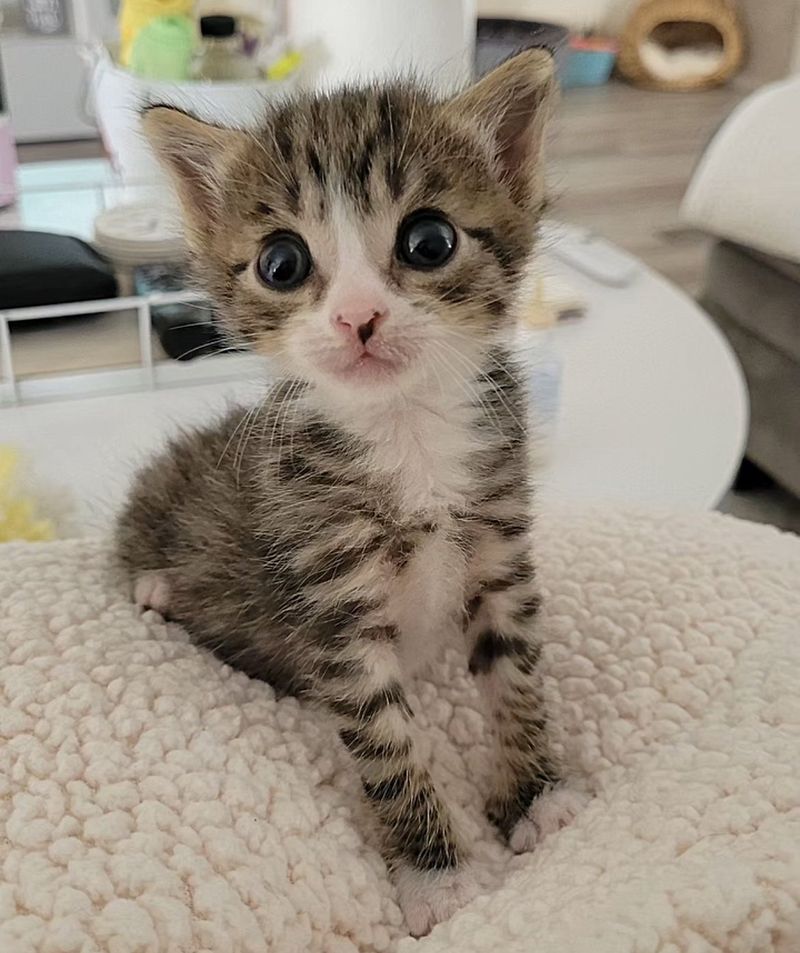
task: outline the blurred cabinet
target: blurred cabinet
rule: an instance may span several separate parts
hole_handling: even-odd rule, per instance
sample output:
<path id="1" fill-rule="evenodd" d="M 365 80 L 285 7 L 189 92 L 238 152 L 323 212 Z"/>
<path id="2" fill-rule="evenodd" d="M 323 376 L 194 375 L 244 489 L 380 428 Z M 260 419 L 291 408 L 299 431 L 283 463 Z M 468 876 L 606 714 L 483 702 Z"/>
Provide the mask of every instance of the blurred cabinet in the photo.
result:
<path id="1" fill-rule="evenodd" d="M 71 36 L 37 36 L 14 33 L 6 37 L 0 33 L 0 62 L 4 95 L 15 137 L 19 143 L 97 137 L 97 130 L 83 114 L 83 104 L 86 96 L 87 68 L 79 52 L 79 43 Z"/>
<path id="2" fill-rule="evenodd" d="M 80 53 L 82 45 L 107 39 L 114 26 L 115 0 L 65 0 L 66 29 L 58 34 L 45 35 L 28 32 L 22 6 L 17 0 L 0 0 L 3 22 L 0 28 L 0 81 L 7 110 L 10 114 L 14 134 L 20 143 L 97 137 L 97 130 L 84 113 L 88 78 L 87 67 Z"/>

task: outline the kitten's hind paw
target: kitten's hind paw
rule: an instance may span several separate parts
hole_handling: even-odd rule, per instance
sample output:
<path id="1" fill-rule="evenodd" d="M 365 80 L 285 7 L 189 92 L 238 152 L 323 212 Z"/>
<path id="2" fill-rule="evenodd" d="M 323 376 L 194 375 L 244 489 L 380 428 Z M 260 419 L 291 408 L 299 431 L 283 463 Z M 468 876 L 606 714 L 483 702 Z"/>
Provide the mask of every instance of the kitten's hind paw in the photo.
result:
<path id="1" fill-rule="evenodd" d="M 165 574 L 157 572 L 148 572 L 138 577 L 134 585 L 133 595 L 135 604 L 143 611 L 148 610 L 154 610 L 167 619 L 169 615 L 170 590 L 168 578 Z"/>
<path id="2" fill-rule="evenodd" d="M 395 877 L 398 893 L 398 900 L 411 934 L 416 937 L 425 935 L 438 923 L 451 917 L 455 912 L 477 896 L 478 886 L 469 868 L 463 867 L 442 871 L 420 871 L 405 865 L 397 871 Z"/>
<path id="3" fill-rule="evenodd" d="M 588 795 L 560 784 L 536 798 L 531 804 L 525 816 L 517 822 L 509 838 L 509 845 L 516 854 L 532 850 L 544 837 L 561 829 L 571 823 L 589 801 Z"/>

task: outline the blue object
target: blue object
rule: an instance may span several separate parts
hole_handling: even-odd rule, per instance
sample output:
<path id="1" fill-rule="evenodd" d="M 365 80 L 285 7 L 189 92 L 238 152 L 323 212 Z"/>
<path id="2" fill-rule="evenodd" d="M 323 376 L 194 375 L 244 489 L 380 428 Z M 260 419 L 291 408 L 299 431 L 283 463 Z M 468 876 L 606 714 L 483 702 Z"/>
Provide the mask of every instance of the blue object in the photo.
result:
<path id="1" fill-rule="evenodd" d="M 563 369 L 561 357 L 553 344 L 553 330 L 539 330 L 525 334 L 531 346 L 527 351 L 525 365 L 528 371 L 527 383 L 531 428 L 535 458 L 541 462 L 545 461 L 552 448 L 558 422 Z"/>
<path id="2" fill-rule="evenodd" d="M 618 54 L 612 50 L 586 50 L 570 48 L 567 53 L 561 76 L 561 83 L 563 88 L 603 85 L 609 80 Z"/>

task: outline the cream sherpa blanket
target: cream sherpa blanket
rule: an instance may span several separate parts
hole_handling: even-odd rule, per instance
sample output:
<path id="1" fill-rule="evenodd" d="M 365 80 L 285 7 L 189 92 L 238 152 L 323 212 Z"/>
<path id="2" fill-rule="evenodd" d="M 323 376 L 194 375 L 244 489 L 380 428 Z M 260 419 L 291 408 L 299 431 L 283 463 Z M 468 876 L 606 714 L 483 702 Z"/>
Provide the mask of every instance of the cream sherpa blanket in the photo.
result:
<path id="1" fill-rule="evenodd" d="M 486 784 L 488 747 L 475 691 L 461 664 L 451 658 L 418 687 L 416 701 L 431 763 L 469 834 L 486 894 L 419 942 L 407 938 L 352 769 L 325 718 L 222 666 L 151 614 L 139 619 L 110 573 L 107 545 L 88 541 L 0 548 L 0 950 L 4 953 L 210 953 L 400 951 L 426 953 L 608 953 L 800 951 L 800 540 L 716 515 L 668 516 L 596 512 L 564 512 L 540 520 L 539 558 L 546 601 L 544 661 L 554 721 L 576 777 L 596 794 L 573 826 L 549 837 L 534 854 L 514 858 L 495 838 L 479 811 Z"/>

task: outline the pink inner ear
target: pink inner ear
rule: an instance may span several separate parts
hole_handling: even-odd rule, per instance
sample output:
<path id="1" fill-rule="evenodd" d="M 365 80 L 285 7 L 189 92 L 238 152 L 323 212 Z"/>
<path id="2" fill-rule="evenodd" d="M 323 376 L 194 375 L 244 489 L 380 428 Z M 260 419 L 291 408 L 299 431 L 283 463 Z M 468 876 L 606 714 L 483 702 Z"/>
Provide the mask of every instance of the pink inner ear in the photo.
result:
<path id="1" fill-rule="evenodd" d="M 518 89 L 515 96 L 509 97 L 509 102 L 502 114 L 495 134 L 498 147 L 498 156 L 503 171 L 518 198 L 527 198 L 541 147 L 544 123 L 542 108 L 544 96 L 541 90 L 526 89 Z"/>

